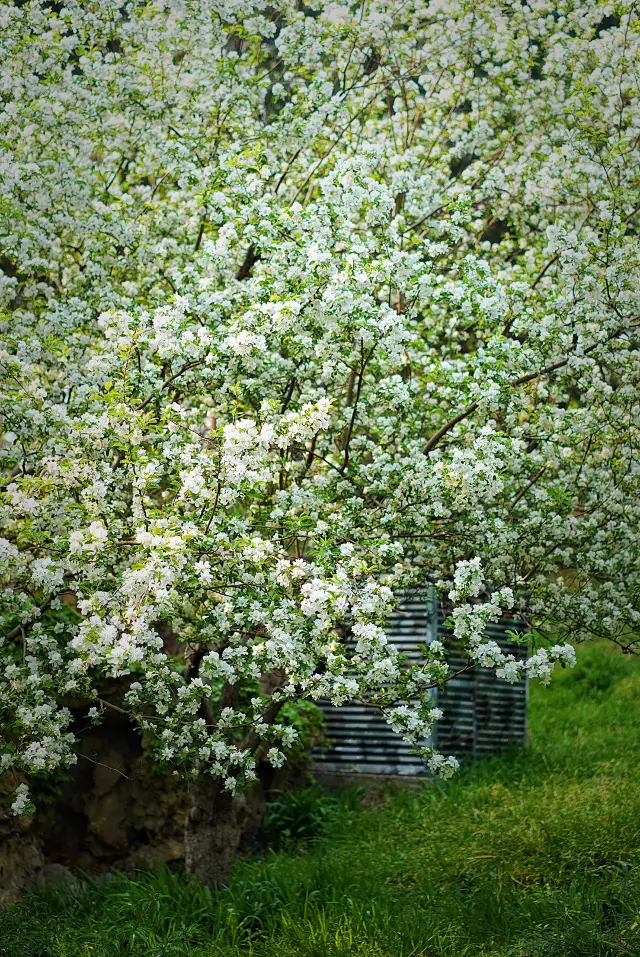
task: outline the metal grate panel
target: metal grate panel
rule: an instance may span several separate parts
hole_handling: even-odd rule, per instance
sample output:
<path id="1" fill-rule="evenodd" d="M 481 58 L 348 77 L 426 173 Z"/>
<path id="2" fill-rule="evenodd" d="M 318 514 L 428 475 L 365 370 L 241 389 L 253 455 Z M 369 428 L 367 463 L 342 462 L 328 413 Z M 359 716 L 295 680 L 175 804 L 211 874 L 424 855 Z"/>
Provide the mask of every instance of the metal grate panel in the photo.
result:
<path id="1" fill-rule="evenodd" d="M 494 754 L 515 741 L 526 739 L 527 697 L 527 681 L 523 680 L 511 684 L 497 678 L 491 669 L 476 668 L 451 679 L 444 688 L 437 691 L 437 702 L 444 715 L 437 725 L 437 748 L 443 752 L 461 757 Z M 527 654 L 527 646 L 508 640 L 505 631 L 522 632 L 524 627 L 516 619 L 505 617 L 500 622 L 486 626 L 485 637 L 496 641 L 505 653 L 513 654 L 516 659 L 523 660 Z M 444 627 L 445 611 L 438 609 L 438 638 L 449 647 L 447 660 L 453 673 L 465 668 L 466 659 L 451 646 L 451 632 Z"/>
<path id="2" fill-rule="evenodd" d="M 476 669 L 454 676 L 444 688 L 434 693 L 444 716 L 436 724 L 434 745 L 445 754 L 453 754 L 460 758 L 493 754 L 512 742 L 526 738 L 527 686 L 525 679 L 512 685 L 500 680 L 489 669 Z M 386 723 L 375 710 L 356 701 L 337 708 L 327 703 L 321 705 L 325 713 L 327 737 L 333 742 L 328 750 L 315 753 L 316 765 L 322 771 L 417 776 L 425 773 L 424 765 L 405 742 Z M 412 595 L 405 598 L 391 617 L 387 630 L 390 641 L 411 658 L 418 659 L 422 656 L 416 646 L 437 637 L 448 647 L 447 660 L 453 672 L 462 672 L 467 662 L 451 644 L 451 632 L 444 627 L 445 613 L 431 596 Z M 504 632 L 522 630 L 514 619 L 505 618 L 486 629 L 485 636 L 496 641 L 502 649 L 520 659 L 526 657 L 526 646 L 508 640 Z"/>
<path id="3" fill-rule="evenodd" d="M 397 733 L 393 731 L 376 710 L 357 701 L 337 707 L 327 703 L 321 705 L 325 713 L 327 738 L 333 742 L 330 750 L 316 753 L 316 764 L 320 770 L 335 772 L 414 776 L 424 773 L 424 765 Z M 433 638 L 437 627 L 436 606 L 422 596 L 407 596 L 391 617 L 387 629 L 387 635 L 400 651 L 415 659 L 420 657 L 417 645 Z"/>

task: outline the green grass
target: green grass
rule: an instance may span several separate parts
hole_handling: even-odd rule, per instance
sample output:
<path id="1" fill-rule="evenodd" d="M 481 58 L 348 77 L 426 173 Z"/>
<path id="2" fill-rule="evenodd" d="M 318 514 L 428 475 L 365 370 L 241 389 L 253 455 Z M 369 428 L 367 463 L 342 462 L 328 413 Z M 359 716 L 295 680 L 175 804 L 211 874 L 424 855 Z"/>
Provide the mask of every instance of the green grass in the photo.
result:
<path id="1" fill-rule="evenodd" d="M 549 689 L 530 689 L 530 746 L 526 751 L 470 767 L 448 786 L 389 794 L 379 807 L 370 809 L 313 798 L 298 799 L 304 834 L 311 835 L 315 818 L 321 821 L 321 833 L 314 840 L 237 864 L 229 887 L 215 895 L 190 885 L 178 874 L 143 875 L 135 881 L 123 876 L 73 892 L 67 889 L 33 896 L 0 914 L 0 954 L 4 957 L 165 957 L 353 957 L 630 957 L 640 952 L 640 663 L 594 645 L 582 648 L 577 669 L 561 673 Z"/>

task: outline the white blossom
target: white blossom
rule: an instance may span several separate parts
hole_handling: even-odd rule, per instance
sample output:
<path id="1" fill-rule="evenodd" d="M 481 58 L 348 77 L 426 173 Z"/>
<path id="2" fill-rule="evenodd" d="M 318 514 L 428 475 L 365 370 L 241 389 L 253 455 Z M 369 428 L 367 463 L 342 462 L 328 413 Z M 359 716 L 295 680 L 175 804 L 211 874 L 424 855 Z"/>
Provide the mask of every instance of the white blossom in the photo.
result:
<path id="1" fill-rule="evenodd" d="M 286 703 L 307 699 L 372 703 L 436 773 L 448 777 L 457 763 L 432 749 L 433 689 L 447 681 L 446 642 L 420 643 L 421 663 L 408 662 L 387 639 L 387 623 L 401 592 L 434 585 L 470 666 L 490 668 L 503 680 L 550 679 L 554 667 L 574 664 L 573 645 L 594 635 L 637 649 L 640 379 L 638 246 L 640 23 L 634 3 L 567 0 L 560 15 L 551 0 L 519 4 L 371 0 L 358 6 L 319 0 L 303 12 L 288 2 L 202 0 L 196 4 L 125 4 L 127 15 L 114 18 L 112 4 L 27 2 L 5 4 L 0 42 L 5 79 L 0 117 L 0 216 L 3 240 L 0 295 L 2 417 L 0 451 L 0 691 L 11 728 L 0 767 L 23 774 L 48 772 L 75 759 L 68 697 L 94 701 L 103 678 L 133 676 L 125 707 L 176 770 L 205 769 L 234 791 L 255 779 L 257 754 L 279 766 L 297 740 Z M 521 662 L 486 637 L 490 624 L 526 620 L 531 654 Z M 252 687 L 250 707 L 230 704 L 238 688 Z"/>

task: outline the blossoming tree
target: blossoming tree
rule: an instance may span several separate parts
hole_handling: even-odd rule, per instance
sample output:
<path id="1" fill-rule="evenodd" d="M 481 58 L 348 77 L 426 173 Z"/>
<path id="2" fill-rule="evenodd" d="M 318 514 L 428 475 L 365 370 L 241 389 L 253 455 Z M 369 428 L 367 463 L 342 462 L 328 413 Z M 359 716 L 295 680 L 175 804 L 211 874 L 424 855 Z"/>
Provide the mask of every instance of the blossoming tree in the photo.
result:
<path id="1" fill-rule="evenodd" d="M 185 832 L 187 867 L 206 882 L 224 878 L 237 843 L 233 794 L 251 783 L 258 761 L 283 764 L 297 734 L 282 707 L 306 698 L 369 702 L 422 753 L 433 773 L 450 774 L 457 762 L 424 746 L 437 713 L 428 690 L 448 678 L 439 644 L 408 664 L 387 641 L 384 628 L 398 590 L 431 583 L 453 603 L 452 626 L 472 663 L 513 681 L 524 671 L 547 682 L 555 661 L 572 662 L 572 643 L 594 633 L 633 651 L 640 589 L 638 257 L 640 174 L 640 26 L 634 2 L 456 0 L 343 3 L 247 0 L 71 0 L 63 5 L 29 0 L 2 7 L 2 345 L 3 433 L 0 467 L 2 601 L 0 770 L 40 775 L 75 761 L 70 699 L 82 700 L 96 723 L 109 706 L 99 691 L 104 677 L 126 676 L 125 710 L 154 739 L 157 757 L 190 777 L 192 801 Z M 482 632 L 508 608 L 530 624 L 536 647 L 524 665 L 503 654 Z M 16 814 L 30 803 L 26 782 L 13 797 Z"/>

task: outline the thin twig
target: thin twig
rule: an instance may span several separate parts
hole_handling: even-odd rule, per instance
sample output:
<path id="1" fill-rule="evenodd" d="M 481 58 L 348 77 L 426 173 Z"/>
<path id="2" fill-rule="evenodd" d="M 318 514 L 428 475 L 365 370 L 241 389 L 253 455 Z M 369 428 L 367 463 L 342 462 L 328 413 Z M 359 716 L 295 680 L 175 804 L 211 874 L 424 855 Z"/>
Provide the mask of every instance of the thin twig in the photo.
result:
<path id="1" fill-rule="evenodd" d="M 91 758 L 88 755 L 78 752 L 78 756 L 84 759 L 97 766 L 99 766 L 115 772 L 120 775 L 126 780 L 130 780 L 129 776 L 117 768 L 113 767 Z"/>
<path id="2" fill-rule="evenodd" d="M 539 471 L 523 489 L 518 493 L 510 504 L 509 509 L 511 511 L 533 486 L 546 470 L 546 464 Z"/>

